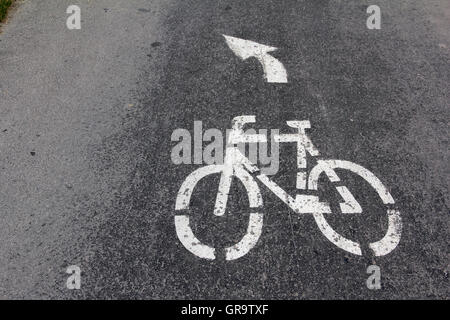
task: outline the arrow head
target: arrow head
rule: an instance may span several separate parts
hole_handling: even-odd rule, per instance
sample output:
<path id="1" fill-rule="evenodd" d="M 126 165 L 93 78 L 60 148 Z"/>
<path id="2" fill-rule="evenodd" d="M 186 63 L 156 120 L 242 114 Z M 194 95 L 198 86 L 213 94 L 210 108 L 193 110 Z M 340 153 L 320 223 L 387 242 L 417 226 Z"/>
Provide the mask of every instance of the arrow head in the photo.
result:
<path id="1" fill-rule="evenodd" d="M 270 46 L 263 45 L 253 41 L 247 40 L 225 35 L 223 35 L 228 45 L 233 52 L 239 57 L 244 60 L 245 60 L 251 57 L 259 57 L 264 55 L 270 52 L 277 50 L 278 48 Z"/>
<path id="2" fill-rule="evenodd" d="M 286 70 L 281 62 L 267 53 L 277 50 L 277 48 L 260 44 L 255 42 L 234 37 L 223 35 L 229 47 L 237 56 L 243 60 L 245 60 L 251 57 L 255 57 L 262 65 L 267 82 L 272 83 L 288 83 Z"/>

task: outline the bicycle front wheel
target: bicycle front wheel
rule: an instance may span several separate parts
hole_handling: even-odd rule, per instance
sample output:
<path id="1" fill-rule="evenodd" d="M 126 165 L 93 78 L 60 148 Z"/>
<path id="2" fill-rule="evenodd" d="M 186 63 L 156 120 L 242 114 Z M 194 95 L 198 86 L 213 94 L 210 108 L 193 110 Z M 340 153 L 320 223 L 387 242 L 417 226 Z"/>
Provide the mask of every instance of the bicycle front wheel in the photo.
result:
<path id="1" fill-rule="evenodd" d="M 338 182 L 339 178 L 333 169 L 341 169 L 348 170 L 358 175 L 366 181 L 376 192 L 385 206 L 387 207 L 388 227 L 386 232 L 383 238 L 375 242 L 370 243 L 369 247 L 373 252 L 375 256 L 383 256 L 388 254 L 396 248 L 400 241 L 402 227 L 400 213 L 398 210 L 390 208 L 395 202 L 389 191 L 377 177 L 373 173 L 361 166 L 349 161 L 337 160 L 319 160 L 317 165 L 311 171 L 308 182 L 308 189 L 317 191 L 319 178 L 322 173 L 326 174 L 332 182 Z M 348 252 L 358 255 L 363 255 L 359 243 L 346 238 L 335 231 L 329 224 L 321 211 L 313 214 L 315 220 L 319 228 L 326 238 L 338 247 Z"/>

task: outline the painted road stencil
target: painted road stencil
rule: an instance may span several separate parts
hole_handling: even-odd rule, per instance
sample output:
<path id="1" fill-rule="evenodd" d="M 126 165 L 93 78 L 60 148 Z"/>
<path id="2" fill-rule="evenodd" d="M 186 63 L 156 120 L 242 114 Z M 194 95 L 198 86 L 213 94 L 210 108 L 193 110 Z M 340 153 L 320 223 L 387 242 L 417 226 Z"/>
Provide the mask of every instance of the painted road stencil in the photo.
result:
<path id="1" fill-rule="evenodd" d="M 233 177 L 237 178 L 243 184 L 248 195 L 249 205 L 251 209 L 247 232 L 239 242 L 232 246 L 225 248 L 225 260 L 233 260 L 243 257 L 255 246 L 261 236 L 264 217 L 260 212 L 263 205 L 263 199 L 256 179 L 263 184 L 296 213 L 300 215 L 312 215 L 319 229 L 326 238 L 337 247 L 355 255 L 362 255 L 361 246 L 358 242 L 345 238 L 333 229 L 327 221 L 325 215 L 332 213 L 329 203 L 320 201 L 318 195 L 298 194 L 294 197 L 290 195 L 265 174 L 240 151 L 237 145 L 244 143 L 267 143 L 266 135 L 245 133 L 243 129 L 246 124 L 256 122 L 256 117 L 252 115 L 245 115 L 233 118 L 231 132 L 229 136 L 223 165 L 209 165 L 198 169 L 189 175 L 182 184 L 177 195 L 175 210 L 179 211 L 188 210 L 194 189 L 201 179 L 214 174 L 220 174 L 220 180 L 213 214 L 217 216 L 223 216 L 226 209 Z M 324 174 L 334 184 L 337 191 L 344 201 L 339 204 L 341 214 L 362 214 L 362 209 L 358 202 L 346 186 L 340 185 L 341 180 L 334 169 L 340 169 L 347 170 L 361 177 L 375 190 L 385 207 L 388 220 L 388 228 L 383 237 L 377 241 L 367 244 L 375 256 L 384 256 L 394 250 L 400 241 L 402 227 L 400 213 L 394 206 L 395 202 L 386 186 L 371 172 L 363 167 L 350 161 L 317 159 L 317 165 L 308 173 L 306 172 L 307 164 L 306 160 L 307 154 L 314 157 L 319 157 L 319 152 L 307 135 L 306 130 L 310 128 L 310 121 L 287 121 L 288 126 L 295 129 L 297 133 L 276 135 L 275 140 L 280 143 L 296 143 L 297 149 L 297 189 L 312 192 L 317 191 L 320 176 Z M 189 215 L 184 214 L 175 215 L 175 223 L 177 235 L 184 247 L 198 257 L 211 260 L 216 259 L 216 248 L 203 244 L 194 234 L 190 225 Z"/>
<path id="2" fill-rule="evenodd" d="M 256 115 L 244 115 L 235 117 L 232 121 L 232 127 L 228 136 L 223 163 L 204 166 L 191 173 L 183 182 L 177 194 L 175 210 L 179 212 L 189 209 L 193 192 L 198 182 L 209 175 L 220 174 L 220 179 L 213 214 L 219 217 L 225 215 L 233 177 L 238 178 L 245 188 L 251 209 L 247 231 L 239 242 L 225 249 L 225 260 L 234 260 L 245 256 L 257 243 L 262 233 L 264 217 L 261 211 L 263 199 L 256 179 L 264 185 L 293 211 L 300 215 L 312 215 L 320 231 L 329 241 L 342 250 L 357 255 L 362 255 L 361 245 L 357 242 L 349 239 L 336 232 L 327 221 L 325 215 L 333 213 L 330 204 L 319 200 L 319 196 L 309 194 L 318 191 L 319 178 L 324 174 L 334 186 L 343 201 L 338 205 L 342 214 L 363 214 L 362 208 L 348 188 L 342 185 L 335 169 L 346 170 L 361 177 L 375 190 L 385 207 L 388 223 L 387 229 L 383 237 L 377 241 L 369 243 L 368 246 L 375 256 L 385 256 L 395 249 L 400 241 L 402 227 L 400 213 L 395 207 L 395 202 L 389 191 L 373 173 L 361 166 L 350 161 L 317 159 L 317 165 L 307 174 L 307 155 L 319 158 L 319 152 L 307 135 L 306 130 L 312 126 L 308 120 L 299 121 L 297 120 L 287 121 L 287 125 L 297 132 L 289 134 L 277 134 L 273 137 L 276 143 L 295 143 L 297 148 L 297 156 L 296 189 L 309 192 L 306 194 L 297 194 L 294 198 L 259 169 L 256 164 L 246 157 L 238 145 L 267 143 L 267 135 L 244 132 L 244 125 L 256 122 Z M 237 56 L 244 60 L 254 56 L 262 65 L 268 83 L 287 83 L 287 73 L 282 63 L 267 53 L 278 49 L 251 41 L 223 35 L 228 45 Z M 185 248 L 198 257 L 212 260 L 216 259 L 216 248 L 203 243 L 196 237 L 191 227 L 189 215 L 178 213 L 175 217 L 175 225 L 178 238 Z"/>
<path id="3" fill-rule="evenodd" d="M 227 44 L 236 55 L 243 60 L 245 60 L 251 57 L 255 57 L 262 65 L 264 73 L 264 76 L 268 83 L 287 83 L 287 73 L 285 68 L 281 62 L 268 53 L 279 49 L 275 47 L 268 46 L 252 41 L 242 39 L 225 35 L 224 36 Z"/>

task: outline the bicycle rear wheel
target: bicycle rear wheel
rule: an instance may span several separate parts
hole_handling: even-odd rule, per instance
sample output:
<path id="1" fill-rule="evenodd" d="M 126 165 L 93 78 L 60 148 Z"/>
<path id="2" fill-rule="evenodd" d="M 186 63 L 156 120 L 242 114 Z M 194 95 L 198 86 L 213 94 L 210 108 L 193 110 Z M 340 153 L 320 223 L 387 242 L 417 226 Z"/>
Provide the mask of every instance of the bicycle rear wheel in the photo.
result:
<path id="1" fill-rule="evenodd" d="M 190 219 L 188 215 L 181 214 L 175 216 L 175 225 L 177 235 L 180 241 L 186 249 L 198 257 L 212 260 L 216 259 L 216 249 L 201 242 L 194 234 L 190 225 Z M 225 248 L 225 260 L 235 260 L 247 254 L 256 244 L 261 236 L 263 224 L 263 213 L 251 212 L 249 218 L 247 232 L 239 242 L 232 246 Z M 202 179 L 212 174 L 220 174 L 224 169 L 224 165 L 210 165 L 198 169 L 189 175 L 183 183 L 177 195 L 175 210 L 179 211 L 189 209 L 192 194 L 198 182 Z M 233 175 L 241 181 L 247 191 L 250 208 L 258 208 L 262 206 L 262 199 L 258 185 L 251 175 L 245 170 L 239 167 L 235 167 Z"/>

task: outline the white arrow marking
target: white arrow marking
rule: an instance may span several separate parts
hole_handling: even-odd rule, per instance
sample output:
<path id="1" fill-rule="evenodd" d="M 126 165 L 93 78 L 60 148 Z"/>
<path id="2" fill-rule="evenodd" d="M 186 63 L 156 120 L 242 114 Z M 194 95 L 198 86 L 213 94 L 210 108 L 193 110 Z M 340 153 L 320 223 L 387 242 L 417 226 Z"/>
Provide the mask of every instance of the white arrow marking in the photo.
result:
<path id="1" fill-rule="evenodd" d="M 224 36 L 229 47 L 237 56 L 243 60 L 253 57 L 257 58 L 262 65 L 267 82 L 272 83 L 287 83 L 287 73 L 285 68 L 280 61 L 268 54 L 270 52 L 277 50 L 277 48 L 260 44 L 255 42 L 234 37 L 223 35 Z"/>

